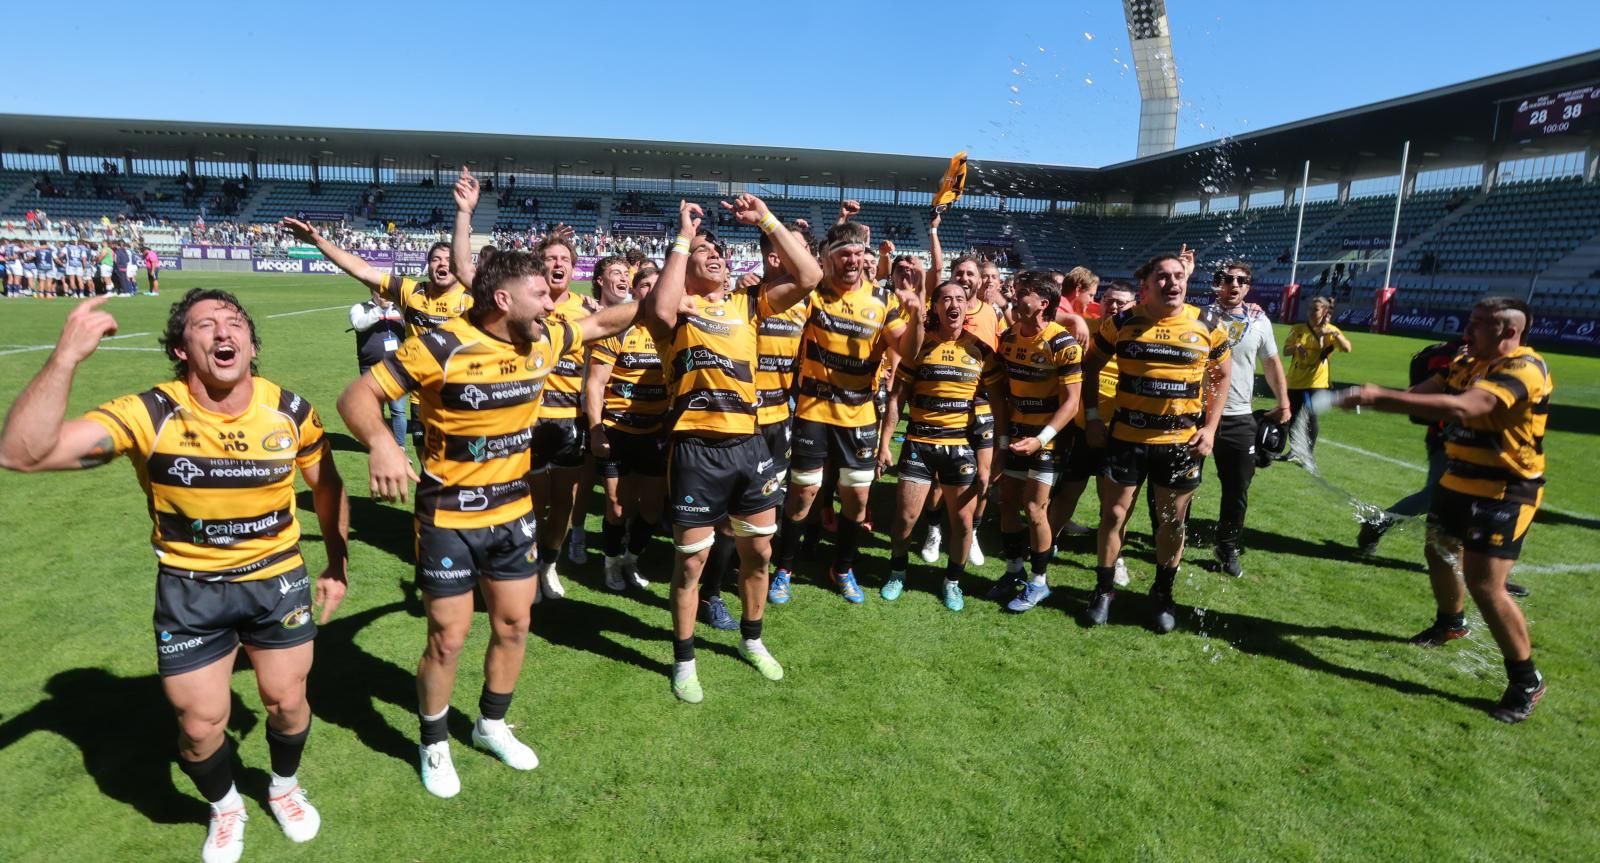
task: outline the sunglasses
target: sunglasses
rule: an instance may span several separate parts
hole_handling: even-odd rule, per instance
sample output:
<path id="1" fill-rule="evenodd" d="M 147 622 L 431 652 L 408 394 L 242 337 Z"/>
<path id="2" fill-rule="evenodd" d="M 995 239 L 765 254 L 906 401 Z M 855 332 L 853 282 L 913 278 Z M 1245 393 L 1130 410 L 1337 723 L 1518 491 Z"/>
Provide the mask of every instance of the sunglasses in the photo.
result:
<path id="1" fill-rule="evenodd" d="M 1214 283 L 1219 285 L 1232 283 L 1242 286 L 1249 286 L 1252 282 L 1250 276 L 1225 274 L 1220 274 L 1214 277 Z"/>

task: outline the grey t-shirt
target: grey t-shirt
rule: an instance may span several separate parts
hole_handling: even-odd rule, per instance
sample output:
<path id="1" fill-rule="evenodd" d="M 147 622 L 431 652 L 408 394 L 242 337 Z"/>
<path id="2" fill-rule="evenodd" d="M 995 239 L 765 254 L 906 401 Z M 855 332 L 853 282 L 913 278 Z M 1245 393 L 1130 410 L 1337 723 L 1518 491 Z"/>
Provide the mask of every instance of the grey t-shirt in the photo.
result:
<path id="1" fill-rule="evenodd" d="M 1229 335 L 1232 368 L 1229 392 L 1223 413 L 1225 417 L 1251 413 L 1257 361 L 1274 357 L 1278 354 L 1270 321 L 1264 311 L 1252 304 L 1247 303 L 1231 312 L 1216 306 L 1220 324 L 1226 329 Z"/>

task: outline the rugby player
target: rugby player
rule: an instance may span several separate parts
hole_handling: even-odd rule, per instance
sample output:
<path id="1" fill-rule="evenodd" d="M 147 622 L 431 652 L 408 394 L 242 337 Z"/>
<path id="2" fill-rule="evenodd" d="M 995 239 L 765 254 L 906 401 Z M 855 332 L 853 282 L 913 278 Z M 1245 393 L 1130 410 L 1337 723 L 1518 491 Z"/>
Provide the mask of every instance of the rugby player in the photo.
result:
<path id="1" fill-rule="evenodd" d="M 580 353 L 584 344 L 614 335 L 631 323 L 637 306 L 619 306 L 577 323 L 547 320 L 553 309 L 542 261 L 529 253 L 499 252 L 475 273 L 467 314 L 414 337 L 350 385 L 339 400 L 339 409 L 352 433 L 370 449 L 370 486 L 374 498 L 406 500 L 409 481 L 416 480 L 416 579 L 428 621 L 428 642 L 418 665 L 421 776 L 425 789 L 439 797 L 453 797 L 461 787 L 448 747 L 447 716 L 460 655 L 472 622 L 474 585 L 482 592 L 491 627 L 473 742 L 517 770 L 532 770 L 539 763 L 534 751 L 514 737 L 505 719 L 523 661 L 531 605 L 537 598 L 528 475 L 531 438 L 545 383 L 559 358 Z M 382 405 L 409 393 L 416 394 L 425 431 L 423 477 L 419 480 L 383 421 Z"/>
<path id="2" fill-rule="evenodd" d="M 1103 472 L 1106 443 L 1103 425 L 1098 426 L 1099 435 L 1091 439 L 1088 434 L 1088 414 L 1092 408 L 1100 416 L 1113 416 L 1118 380 L 1116 358 L 1108 358 L 1097 376 L 1097 397 L 1083 390 L 1078 412 L 1067 432 L 1067 457 L 1054 490 L 1051 502 L 1050 523 L 1057 535 L 1084 535 L 1091 530 L 1072 521 L 1072 515 L 1089 481 Z M 1102 290 L 1098 304 L 1105 317 L 1110 317 L 1136 305 L 1138 293 L 1130 283 L 1118 279 Z M 1119 553 L 1113 565 L 1115 586 L 1123 586 L 1130 583 L 1124 557 Z"/>
<path id="3" fill-rule="evenodd" d="M 668 479 L 676 554 L 671 592 L 674 657 L 671 688 L 676 697 L 691 704 L 704 700 L 695 660 L 694 631 L 699 596 L 697 587 L 717 525 L 726 520 L 735 538 L 740 564 L 740 654 L 770 680 L 781 680 L 784 671 L 761 640 L 771 536 L 777 530 L 775 509 L 782 499 L 781 476 L 758 428 L 756 369 L 760 361 L 756 320 L 783 313 L 816 287 L 822 273 L 799 236 L 782 226 L 759 198 L 746 194 L 723 204 L 739 223 L 760 227 L 792 279 L 755 294 L 729 292 L 722 250 L 714 235 L 700 228 L 705 213 L 696 203 L 680 202 L 680 230 L 642 314 L 669 373 L 667 395 L 671 398 Z M 694 300 L 693 312 L 684 312 L 685 295 Z"/>
<path id="4" fill-rule="evenodd" d="M 1252 267 L 1245 261 L 1230 261 L 1219 267 L 1213 275 L 1215 299 L 1212 309 L 1228 335 L 1232 367 L 1221 423 L 1214 444 L 1217 474 L 1221 487 L 1220 509 L 1216 527 L 1215 552 L 1223 573 L 1241 577 L 1240 543 L 1248 507 L 1248 492 L 1255 472 L 1258 425 L 1252 409 L 1257 361 L 1277 402 L 1264 418 L 1281 425 L 1289 421 L 1290 401 L 1283 365 L 1277 350 L 1270 320 L 1258 305 L 1245 302 L 1252 279 Z"/>
<path id="5" fill-rule="evenodd" d="M 618 336 L 596 342 L 588 348 L 588 368 L 583 406 L 589 429 L 590 447 L 602 476 L 606 502 L 602 532 L 605 586 L 612 591 L 649 587 L 637 564 L 661 517 L 665 491 L 665 432 L 662 422 L 668 406 L 664 369 L 649 330 L 637 322 Z M 633 278 L 630 301 L 644 303 L 658 278 L 657 268 L 646 263 Z M 601 267 L 597 267 L 596 288 L 604 296 L 608 289 L 601 289 Z M 626 277 L 626 262 L 610 266 Z"/>
<path id="6" fill-rule="evenodd" d="M 960 581 L 965 572 L 973 530 L 977 491 L 977 457 L 968 440 L 973 404 L 981 391 L 987 393 L 1002 416 L 1005 412 L 1005 374 L 994 351 L 977 336 L 966 330 L 968 298 L 962 285 L 949 280 L 938 287 L 932 299 L 934 331 L 928 334 L 918 355 L 900 362 L 895 389 L 886 407 L 878 453 L 879 467 L 886 472 L 892 462 L 890 443 L 903 404 L 909 405 L 909 424 L 898 467 L 898 507 L 891 540 L 890 573 L 879 594 L 885 601 L 894 601 L 902 594 L 907 570 L 909 537 L 924 508 L 931 484 L 939 483 L 948 515 L 949 548 L 942 594 L 946 608 L 958 612 L 965 606 Z"/>
<path id="7" fill-rule="evenodd" d="M 827 277 L 812 300 L 812 312 L 805 329 L 792 433 L 793 449 L 784 523 L 772 586 L 775 601 L 785 601 L 804 524 L 817 497 L 826 465 L 837 467 L 841 514 L 835 535 L 836 551 L 830 577 L 848 602 L 861 603 L 866 598 L 853 577 L 859 530 L 867 515 L 868 492 L 876 477 L 879 424 L 874 398 L 884 355 L 891 346 L 901 356 L 917 354 L 924 327 L 907 325 L 921 320 L 922 299 L 916 290 L 890 291 L 868 278 L 870 232 L 863 224 L 845 221 L 830 228 L 822 245 Z"/>
<path id="8" fill-rule="evenodd" d="M 561 598 L 566 593 L 556 568 L 571 522 L 578 491 L 588 459 L 588 435 L 579 428 L 579 405 L 585 365 L 581 353 L 558 356 L 543 391 L 543 403 L 534 432 L 532 456 L 532 492 L 538 508 L 538 555 L 542 590 L 539 597 Z M 550 317 L 555 322 L 576 322 L 600 309 L 594 300 L 570 290 L 570 280 L 578 256 L 568 226 L 557 224 L 532 250 L 543 262 L 551 300 L 555 305 Z M 454 241 L 457 275 L 470 286 L 471 215 L 479 200 L 480 182 L 464 167 L 454 191 L 457 208 Z"/>
<path id="9" fill-rule="evenodd" d="M 1180 256 L 1158 255 L 1139 268 L 1135 274 L 1142 286 L 1141 304 L 1112 317 L 1103 318 L 1086 356 L 1083 373 L 1094 377 L 1111 358 L 1117 359 L 1119 379 L 1103 472 L 1099 480 L 1101 511 L 1097 547 L 1096 587 L 1085 616 L 1090 625 L 1106 624 L 1115 594 L 1115 560 L 1120 556 L 1126 520 L 1139 487 L 1148 478 L 1156 533 L 1156 573 L 1150 594 L 1153 604 L 1152 628 L 1159 633 L 1169 633 L 1177 624 L 1172 589 L 1183 554 L 1188 506 L 1201 481 L 1204 459 L 1212 451 L 1231 377 L 1227 333 L 1209 312 L 1203 313 L 1186 304 L 1188 263 Z M 1106 434 L 1098 408 L 1087 412 L 1089 439 Z"/>
<path id="10" fill-rule="evenodd" d="M 1525 344 L 1532 320 L 1528 304 L 1514 298 L 1490 297 L 1477 302 L 1466 325 L 1466 351 L 1455 358 L 1448 369 L 1403 392 L 1370 385 L 1358 387 L 1339 401 L 1346 408 L 1361 406 L 1443 422 L 1446 468 L 1430 504 L 1425 554 L 1437 607 L 1435 622 L 1412 639 L 1413 644 L 1432 648 L 1469 634 L 1464 614 L 1465 592 L 1470 592 L 1503 655 L 1509 681 L 1500 702 L 1490 711 L 1494 719 L 1512 724 L 1527 719 L 1546 692 L 1546 683 L 1534 664 L 1526 619 L 1505 586 L 1543 496 L 1545 461 L 1543 444 L 1553 384 L 1544 359 Z"/>
<path id="11" fill-rule="evenodd" d="M 317 623 L 325 623 L 346 594 L 348 505 L 318 414 L 304 398 L 254 374 L 259 341 L 251 318 L 231 293 L 195 289 L 172 306 L 161 344 L 174 364 L 175 380 L 102 404 L 81 418 L 63 422 L 73 375 L 118 324 L 102 307 L 109 297 L 86 300 L 70 312 L 54 352 L 12 406 L 0 439 L 0 467 L 23 472 L 97 467 L 124 453 L 133 460 L 155 525 L 150 538 L 158 559 L 154 623 L 157 669 L 179 725 L 179 765 L 212 808 L 202 859 L 208 863 L 231 863 L 242 855 L 247 814 L 233 781 L 228 727 L 235 654 L 244 645 L 267 715 L 267 744 L 271 765 L 268 808 L 292 842 L 305 842 L 317 835 L 321 818 L 298 783 L 297 773 L 312 719 L 305 692 Z M 299 546 L 294 480 L 296 467 L 310 489 L 328 559 L 313 592 Z M 320 620 L 313 622 L 313 606 L 321 606 Z"/>
<path id="12" fill-rule="evenodd" d="M 328 260 L 372 291 L 385 297 L 402 309 L 405 316 L 407 337 L 415 337 L 466 312 L 472 301 L 466 285 L 456 278 L 451 263 L 451 244 L 443 242 L 433 243 L 428 252 L 426 280 L 422 282 L 395 274 L 385 274 L 357 255 L 338 247 L 321 235 L 312 224 L 286 216 L 281 222 L 299 242 L 313 246 Z"/>
<path id="13" fill-rule="evenodd" d="M 1001 479 L 1001 533 L 1007 573 L 989 592 L 989 599 L 1005 599 L 1007 612 L 1026 613 L 1050 595 L 1046 573 L 1053 550 L 1054 537 L 1048 517 L 1049 500 L 1070 439 L 1055 440 L 1077 414 L 1083 373 L 1083 348 L 1068 330 L 1054 320 L 1061 293 L 1047 273 L 1022 273 L 1017 280 L 1016 322 L 1001 335 L 998 352 L 1007 377 L 1009 433 L 1000 437 L 1002 445 L 1009 439 L 1006 466 Z M 1024 549 L 1030 552 L 1028 575 L 1024 578 Z"/>

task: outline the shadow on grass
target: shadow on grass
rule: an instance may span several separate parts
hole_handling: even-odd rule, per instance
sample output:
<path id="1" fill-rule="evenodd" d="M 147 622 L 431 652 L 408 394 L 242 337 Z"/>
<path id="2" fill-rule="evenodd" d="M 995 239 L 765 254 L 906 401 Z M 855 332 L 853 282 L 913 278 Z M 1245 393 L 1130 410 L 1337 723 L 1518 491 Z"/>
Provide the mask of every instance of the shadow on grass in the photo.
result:
<path id="1" fill-rule="evenodd" d="M 358 541 L 384 552 L 404 563 L 410 564 L 414 562 L 415 529 L 413 516 L 408 511 L 364 497 L 352 495 L 349 499 L 350 515 L 350 540 Z M 321 537 L 315 531 L 317 524 L 311 492 L 303 490 L 296 495 L 305 541 L 320 541 Z"/>
<path id="2" fill-rule="evenodd" d="M 1425 571 L 1419 554 L 1417 559 L 1407 559 L 1376 557 L 1359 557 L 1353 544 L 1346 544 L 1325 539 L 1319 541 L 1267 532 L 1247 525 L 1242 537 L 1242 544 L 1245 549 L 1272 552 L 1324 561 L 1345 560 L 1358 567 L 1373 567 L 1418 572 Z"/>
<path id="3" fill-rule="evenodd" d="M 172 781 L 171 772 L 176 756 L 176 722 L 157 675 L 124 678 L 100 668 L 78 668 L 57 673 L 44 685 L 47 698 L 0 724 L 0 749 L 8 748 L 33 732 L 48 732 L 62 736 L 79 748 L 85 769 L 104 795 L 130 806 L 153 822 L 164 824 L 204 823 L 210 810 L 200 796 L 191 789 L 179 790 Z M 238 738 L 250 734 L 261 720 L 233 693 L 229 728 Z M 265 792 L 267 781 L 263 770 L 243 770 L 235 757 L 235 778 L 247 793 Z"/>
<path id="4" fill-rule="evenodd" d="M 376 700 L 391 704 L 407 714 L 415 714 L 417 705 L 415 672 L 369 653 L 356 643 L 356 637 L 366 626 L 400 611 L 417 620 L 415 643 L 419 655 L 427 636 L 421 599 L 410 582 L 401 582 L 402 599 L 349 615 L 339 615 L 319 629 L 315 642 L 316 659 L 308 681 L 307 697 L 315 717 L 348 730 L 372 751 L 412 764 L 417 758 L 417 741 L 409 732 L 393 728 L 375 707 Z M 452 710 L 452 717 L 465 722 L 465 714 Z M 459 734 L 464 738 L 467 728 L 463 724 Z"/>
<path id="5" fill-rule="evenodd" d="M 656 674 L 668 675 L 672 667 L 665 658 L 672 656 L 670 616 L 665 614 L 653 615 L 659 621 L 653 624 L 620 610 L 583 601 L 570 595 L 560 600 L 547 600 L 534 607 L 530 633 L 555 646 L 585 651 L 610 660 L 628 663 Z M 659 643 L 656 656 L 650 656 L 611 638 L 608 634 Z M 710 651 L 737 658 L 737 652 L 733 648 L 703 639 L 697 639 L 697 649 Z M 663 607 L 666 601 L 656 598 Z M 646 600 L 646 605 L 657 605 Z"/>
<path id="6" fill-rule="evenodd" d="M 1600 529 L 1600 519 L 1591 518 L 1575 514 L 1560 513 L 1554 512 L 1547 508 L 1539 508 L 1534 517 L 1534 521 L 1544 524 L 1574 526 L 1584 529 Z"/>

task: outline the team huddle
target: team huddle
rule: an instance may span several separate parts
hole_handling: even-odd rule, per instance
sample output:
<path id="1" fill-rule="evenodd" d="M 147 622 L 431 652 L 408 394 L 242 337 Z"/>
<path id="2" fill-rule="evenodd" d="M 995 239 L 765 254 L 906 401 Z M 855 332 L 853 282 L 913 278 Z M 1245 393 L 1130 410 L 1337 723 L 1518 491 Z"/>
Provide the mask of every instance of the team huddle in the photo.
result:
<path id="1" fill-rule="evenodd" d="M 158 295 L 160 262 L 157 254 L 147 247 L 137 251 L 129 242 L 119 239 L 96 240 L 85 239 L 35 243 L 13 239 L 0 241 L 0 270 L 4 273 L 5 297 L 34 297 L 48 299 L 60 297 L 127 296 L 137 292 L 137 270 L 142 266 L 146 271 L 150 295 Z"/>
<path id="2" fill-rule="evenodd" d="M 736 223 L 760 228 L 764 272 L 735 281 L 702 207 L 685 201 L 662 265 L 606 257 L 595 266 L 593 298 L 574 292 L 575 248 L 558 229 L 528 252 L 470 248 L 479 185 L 465 170 L 457 182 L 455 243 L 434 245 L 419 280 L 385 274 L 293 218 L 283 225 L 373 292 L 373 318 L 395 322 L 336 405 L 350 432 L 366 447 L 372 497 L 414 503 L 417 581 L 428 625 L 417 673 L 420 777 L 428 793 L 451 798 L 462 788 L 448 743 L 447 714 L 478 593 L 491 627 L 472 742 L 516 770 L 533 770 L 539 759 L 505 722 L 523 663 L 533 606 L 565 594 L 557 560 L 582 556 L 585 504 L 597 479 L 605 493 L 601 538 L 606 588 L 622 592 L 649 586 L 638 557 L 659 531 L 672 537 L 670 693 L 691 705 L 706 698 L 695 656 L 696 623 L 739 631 L 738 654 L 767 681 L 785 677 L 764 630 L 765 607 L 795 602 L 801 546 L 824 510 L 834 521 L 828 583 L 847 603 L 903 599 L 914 535 L 924 525 L 923 561 L 947 557 L 938 593 L 948 610 L 964 609 L 967 566 L 983 562 L 974 527 L 995 506 L 1006 573 L 985 595 L 1012 613 L 1029 613 L 1050 595 L 1049 568 L 1061 533 L 1088 533 L 1071 518 L 1089 487 L 1099 500 L 1094 593 L 1080 614 L 1090 626 L 1110 624 L 1118 589 L 1129 583 L 1123 538 L 1141 487 L 1147 487 L 1156 554 L 1144 625 L 1163 634 L 1179 625 L 1174 593 L 1193 496 L 1213 455 L 1224 493 L 1215 551 L 1223 571 L 1237 575 L 1250 476 L 1292 407 L 1267 315 L 1247 300 L 1252 271 L 1237 261 L 1215 268 L 1216 303 L 1189 304 L 1190 251 L 1153 257 L 1128 281 L 1101 286 L 1090 271 L 1016 273 L 1006 294 L 994 264 L 960 256 L 945 271 L 934 217 L 931 267 L 873 242 L 848 206 L 818 240 L 804 222 L 782 223 L 752 194 L 719 204 Z M 202 860 L 237 861 L 248 816 L 231 774 L 229 677 L 242 644 L 268 710 L 269 810 L 292 841 L 315 837 L 321 820 L 296 778 L 312 717 L 305 696 L 315 634 L 345 597 L 349 506 L 318 411 L 297 394 L 255 374 L 256 326 L 234 295 L 195 289 L 174 305 L 162 340 L 176 378 L 69 420 L 64 417 L 73 374 L 117 324 L 97 297 L 72 309 L 53 355 L 12 406 L 0 442 L 0 466 L 27 471 L 91 468 L 127 454 L 149 499 L 158 565 L 154 640 L 163 687 L 180 720 L 179 764 L 213 808 Z M 1503 652 L 1511 683 L 1492 715 L 1508 723 L 1527 718 L 1544 692 L 1521 614 L 1504 585 L 1542 495 L 1544 423 L 1552 385 L 1542 359 L 1523 344 L 1532 316 L 1522 302 L 1491 298 L 1474 309 L 1461 353 L 1439 374 L 1404 392 L 1365 386 L 1340 399 L 1441 422 L 1447 465 L 1430 511 L 1427 557 L 1439 615 L 1416 642 L 1435 646 L 1465 634 L 1464 597 L 1470 590 Z M 888 472 L 898 478 L 886 571 L 863 573 L 859 551 L 871 487 Z M 301 557 L 293 491 L 296 471 L 309 486 L 329 564 L 313 579 Z M 1252 410 L 1258 364 L 1277 402 L 1270 411 Z M 737 572 L 738 620 L 719 596 L 723 578 Z M 418 431 L 415 465 L 406 449 L 406 428 Z"/>

